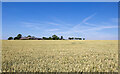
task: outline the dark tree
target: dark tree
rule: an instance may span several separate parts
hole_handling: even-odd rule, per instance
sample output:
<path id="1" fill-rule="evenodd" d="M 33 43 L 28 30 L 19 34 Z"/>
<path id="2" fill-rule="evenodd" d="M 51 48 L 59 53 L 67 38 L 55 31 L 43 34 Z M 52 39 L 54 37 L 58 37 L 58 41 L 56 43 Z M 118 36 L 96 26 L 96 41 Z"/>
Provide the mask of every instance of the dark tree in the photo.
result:
<path id="1" fill-rule="evenodd" d="M 73 39 L 69 37 L 68 39 L 70 40 Z"/>
<path id="2" fill-rule="evenodd" d="M 60 38 L 58 36 L 56 40 L 60 40 Z"/>
<path id="3" fill-rule="evenodd" d="M 8 40 L 13 40 L 13 37 L 9 37 Z"/>
<path id="4" fill-rule="evenodd" d="M 85 38 L 82 39 L 85 40 Z"/>
<path id="5" fill-rule="evenodd" d="M 29 37 L 31 37 L 31 35 L 26 36 Z"/>
<path id="6" fill-rule="evenodd" d="M 49 38 L 44 39 L 47 40 L 49 40 Z"/>
<path id="7" fill-rule="evenodd" d="M 77 40 L 82 40 L 82 38 L 74 38 Z"/>
<path id="8" fill-rule="evenodd" d="M 74 38 L 77 40 L 79 38 Z"/>
<path id="9" fill-rule="evenodd" d="M 60 38 L 56 35 L 54 35 L 52 36 L 53 40 L 56 40 Z"/>
<path id="10" fill-rule="evenodd" d="M 62 35 L 60 39 L 63 40 L 63 36 Z"/>
<path id="11" fill-rule="evenodd" d="M 80 40 L 82 40 L 82 38 L 77 38 Z"/>
<path id="12" fill-rule="evenodd" d="M 71 39 L 73 40 L 75 38 L 72 37 Z"/>
<path id="13" fill-rule="evenodd" d="M 20 34 L 18 34 L 17 37 L 19 39 L 23 36 Z"/>
<path id="14" fill-rule="evenodd" d="M 18 37 L 14 37 L 14 40 L 19 40 L 19 38 Z"/>
<path id="15" fill-rule="evenodd" d="M 52 38 L 50 37 L 47 39 L 52 40 Z"/>
<path id="16" fill-rule="evenodd" d="M 46 37 L 41 38 L 44 40 L 46 40 Z"/>

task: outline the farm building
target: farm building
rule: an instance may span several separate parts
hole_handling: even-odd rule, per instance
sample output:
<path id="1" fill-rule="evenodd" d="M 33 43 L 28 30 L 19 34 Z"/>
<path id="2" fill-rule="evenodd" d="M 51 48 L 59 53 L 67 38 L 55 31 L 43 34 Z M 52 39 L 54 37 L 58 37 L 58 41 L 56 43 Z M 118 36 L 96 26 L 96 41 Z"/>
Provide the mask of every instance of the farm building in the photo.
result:
<path id="1" fill-rule="evenodd" d="M 38 38 L 32 37 L 23 37 L 19 39 L 22 40 L 42 40 L 42 38 Z"/>

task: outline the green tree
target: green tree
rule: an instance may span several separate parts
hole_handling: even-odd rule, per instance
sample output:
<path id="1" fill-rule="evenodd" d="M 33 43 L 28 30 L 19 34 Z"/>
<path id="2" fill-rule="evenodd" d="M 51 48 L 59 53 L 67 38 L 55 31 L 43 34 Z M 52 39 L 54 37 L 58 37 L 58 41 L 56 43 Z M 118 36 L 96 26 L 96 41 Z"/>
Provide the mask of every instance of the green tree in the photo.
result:
<path id="1" fill-rule="evenodd" d="M 77 40 L 79 38 L 74 38 Z"/>
<path id="2" fill-rule="evenodd" d="M 85 38 L 82 39 L 85 40 Z"/>
<path id="3" fill-rule="evenodd" d="M 20 34 L 18 34 L 17 37 L 19 39 L 23 36 Z"/>
<path id="4" fill-rule="evenodd" d="M 52 38 L 50 37 L 47 39 L 52 40 Z"/>
<path id="5" fill-rule="evenodd" d="M 57 36 L 56 40 L 60 40 L 59 36 L 58 38 Z"/>
<path id="6" fill-rule="evenodd" d="M 79 40 L 82 40 L 82 38 L 79 38 Z"/>
<path id="7" fill-rule="evenodd" d="M 72 37 L 67 38 L 70 40 L 71 40 L 75 39 Z"/>
<path id="8" fill-rule="evenodd" d="M 13 40 L 13 37 L 9 37 L 8 40 Z"/>
<path id="9" fill-rule="evenodd" d="M 72 37 L 71 39 L 73 40 L 75 38 Z"/>
<path id="10" fill-rule="evenodd" d="M 56 35 L 54 35 L 52 36 L 53 40 L 58 40 L 60 38 Z"/>
<path id="11" fill-rule="evenodd" d="M 26 36 L 29 37 L 31 37 L 31 35 Z"/>
<path id="12" fill-rule="evenodd" d="M 14 40 L 19 40 L 18 37 L 14 37 Z"/>
<path id="13" fill-rule="evenodd" d="M 45 40 L 46 40 L 46 37 L 41 38 Z"/>
<path id="14" fill-rule="evenodd" d="M 60 39 L 63 40 L 63 36 L 62 35 Z"/>
<path id="15" fill-rule="evenodd" d="M 68 39 L 70 40 L 73 39 L 69 37 Z"/>

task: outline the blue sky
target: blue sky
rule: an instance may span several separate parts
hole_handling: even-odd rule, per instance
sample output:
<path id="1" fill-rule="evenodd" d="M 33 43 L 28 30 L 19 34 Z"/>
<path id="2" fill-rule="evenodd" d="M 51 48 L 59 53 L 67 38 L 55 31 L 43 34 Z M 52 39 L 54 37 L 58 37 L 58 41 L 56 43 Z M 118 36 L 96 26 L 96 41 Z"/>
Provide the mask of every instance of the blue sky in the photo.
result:
<path id="1" fill-rule="evenodd" d="M 20 33 L 21 34 L 24 36 L 31 35 L 37 37 L 41 37 L 45 36 L 48 37 L 53 35 L 54 34 L 61 36 L 61 34 L 64 38 L 73 37 L 84 37 L 88 40 L 117 40 L 118 38 L 118 3 L 116 2 L 17 2 L 3 2 L 2 7 L 2 29 L 3 33 L 2 35 L 3 39 L 6 39 L 11 36 L 15 37 L 16 35 Z"/>

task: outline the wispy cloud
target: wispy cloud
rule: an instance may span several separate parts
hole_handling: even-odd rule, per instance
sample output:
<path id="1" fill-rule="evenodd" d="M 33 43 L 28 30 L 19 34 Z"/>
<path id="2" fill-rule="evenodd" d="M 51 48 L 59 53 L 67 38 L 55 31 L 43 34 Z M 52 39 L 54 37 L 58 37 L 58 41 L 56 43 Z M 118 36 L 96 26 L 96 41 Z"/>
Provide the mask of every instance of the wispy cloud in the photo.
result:
<path id="1" fill-rule="evenodd" d="M 92 24 L 90 23 L 84 22 L 85 25 L 88 25 L 93 27 L 98 26 L 96 24 Z"/>
<path id="2" fill-rule="evenodd" d="M 92 14 L 91 16 L 89 16 L 82 21 L 84 24 L 86 22 L 96 15 L 96 13 Z"/>
<path id="3" fill-rule="evenodd" d="M 86 22 L 93 18 L 96 14 L 97 13 L 93 14 L 83 19 L 83 21 L 82 21 L 78 24 L 72 27 L 68 30 L 61 32 L 55 32 L 58 34 L 62 34 L 67 36 L 71 35 L 69 36 L 73 35 L 74 37 L 75 33 L 76 35 L 79 34 L 80 34 L 84 36 L 91 35 L 89 34 L 90 32 L 92 36 L 93 33 L 94 37 L 96 34 L 96 36 L 100 34 L 102 35 L 100 31 L 104 30 L 105 29 L 111 29 L 118 28 L 118 26 L 117 25 L 113 25 L 108 23 L 108 25 L 102 24 L 100 23 L 96 24 Z M 101 37 L 104 38 L 106 37 Z"/>
<path id="4" fill-rule="evenodd" d="M 83 19 L 80 23 L 76 25 L 72 28 L 70 29 L 73 31 L 84 29 L 88 29 L 90 25 L 91 26 L 97 26 L 94 24 L 88 23 L 86 22 L 91 19 L 97 14 L 95 13 Z M 86 25 L 87 24 L 87 27 Z M 89 25 L 89 26 L 88 27 L 88 25 Z"/>
<path id="5" fill-rule="evenodd" d="M 61 25 L 57 23 L 50 22 L 46 24 L 55 25 Z"/>
<path id="6" fill-rule="evenodd" d="M 34 30 L 41 30 L 44 26 L 44 25 L 40 23 L 28 22 L 21 22 L 23 27 L 28 28 Z"/>
<path id="7" fill-rule="evenodd" d="M 57 31 L 61 29 L 48 29 L 50 30 L 46 30 L 49 31 Z"/>
<path id="8" fill-rule="evenodd" d="M 30 28 L 38 30 L 42 30 L 42 32 L 47 32 L 45 33 L 52 34 L 63 35 L 67 37 L 70 36 L 80 35 L 84 36 L 84 37 L 89 35 L 90 38 L 90 35 L 96 36 L 100 34 L 102 35 L 103 34 L 99 31 L 101 31 L 105 29 L 109 29 L 118 28 L 118 26 L 116 25 L 112 25 L 111 23 L 109 24 L 108 22 L 101 23 L 103 22 L 98 23 L 100 22 L 96 23 L 98 24 L 92 23 L 87 22 L 89 21 L 93 18 L 95 17 L 96 13 L 93 14 L 83 19 L 80 23 L 75 25 L 66 23 L 65 24 L 63 20 L 60 24 L 60 20 L 59 22 L 51 22 L 37 23 L 24 22 L 24 26 L 28 28 Z M 68 26 L 71 25 L 73 26 Z M 101 37 L 104 38 L 106 37 Z M 115 22 L 115 19 L 114 20 Z M 107 26 L 106 24 L 107 23 Z"/>
<path id="9" fill-rule="evenodd" d="M 54 28 L 56 29 L 52 29 L 49 27 L 52 23 L 52 25 L 59 25 L 59 24 L 51 22 L 39 23 L 27 22 L 22 22 L 23 25 L 21 26 L 28 28 L 36 30 L 49 31 L 57 31 L 61 29 Z"/>
<path id="10" fill-rule="evenodd" d="M 99 25 L 100 23 L 97 24 L 89 23 L 87 21 L 93 18 L 96 14 L 96 13 L 89 16 L 82 20 L 84 21 L 80 22 L 80 24 L 74 26 L 71 30 L 76 32 L 84 32 L 92 30 L 93 32 L 93 30 L 96 31 L 104 29 L 117 28 L 118 28 L 118 26 L 112 25 L 102 26 L 105 24 Z M 114 20 L 115 20 L 115 19 L 114 18 Z M 76 31 L 76 30 L 77 30 L 78 31 Z"/>
<path id="11" fill-rule="evenodd" d="M 98 27 L 94 27 L 83 31 L 97 31 L 105 29 L 118 28 L 118 26 L 102 26 Z"/>

